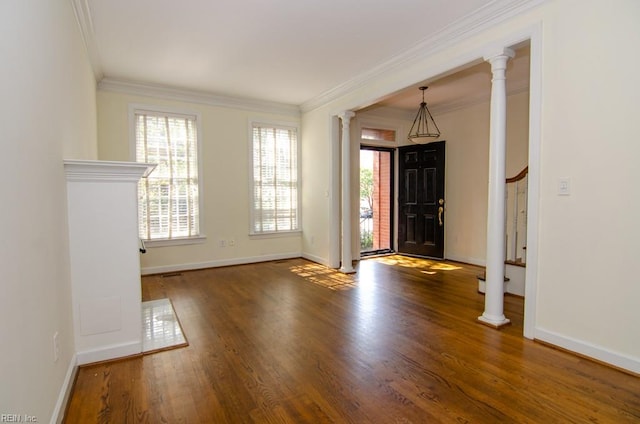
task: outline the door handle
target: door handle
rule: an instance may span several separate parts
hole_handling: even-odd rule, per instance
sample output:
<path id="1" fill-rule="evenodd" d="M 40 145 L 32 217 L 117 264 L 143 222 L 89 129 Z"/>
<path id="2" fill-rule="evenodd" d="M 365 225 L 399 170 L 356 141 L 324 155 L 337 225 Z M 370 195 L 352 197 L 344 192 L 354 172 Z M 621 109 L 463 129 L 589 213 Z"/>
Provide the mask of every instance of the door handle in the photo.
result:
<path id="1" fill-rule="evenodd" d="M 438 212 L 438 216 L 439 226 L 443 226 L 442 216 L 444 211 L 444 206 L 443 208 L 444 203 L 444 199 L 442 198 L 440 198 L 438 202 L 440 206 L 439 205 Z"/>

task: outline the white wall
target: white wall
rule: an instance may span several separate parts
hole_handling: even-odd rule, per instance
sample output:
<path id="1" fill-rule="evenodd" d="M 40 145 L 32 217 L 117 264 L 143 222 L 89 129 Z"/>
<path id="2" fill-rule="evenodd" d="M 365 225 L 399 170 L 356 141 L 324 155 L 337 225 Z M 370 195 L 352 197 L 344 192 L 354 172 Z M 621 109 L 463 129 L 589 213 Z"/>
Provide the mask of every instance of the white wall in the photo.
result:
<path id="1" fill-rule="evenodd" d="M 486 231 L 487 217 L 490 105 L 488 101 L 477 105 L 434 116 L 442 133 L 442 138 L 446 140 L 446 203 L 445 252 L 446 258 L 484 266 L 486 255 Z M 507 177 L 514 177 L 527 165 L 528 129 L 528 91 L 507 96 L 507 146 L 506 173 Z"/>
<path id="2" fill-rule="evenodd" d="M 608 2 L 591 2 L 587 8 L 577 1 L 552 3 L 545 24 L 545 44 L 543 62 L 542 142 L 537 325 L 541 337 L 566 344 L 569 348 L 580 349 L 586 353 L 602 355 L 604 360 L 625 360 L 618 364 L 640 372 L 640 307 L 640 280 L 632 265 L 638 262 L 640 227 L 638 223 L 640 167 L 637 162 L 640 154 L 636 124 L 640 94 L 637 71 L 640 65 L 640 57 L 636 52 L 640 39 L 640 2 L 616 0 Z M 559 178 L 571 178 L 571 196 L 560 196 L 556 193 Z"/>
<path id="3" fill-rule="evenodd" d="M 299 123 L 299 116 L 295 116 L 264 112 L 258 112 L 204 104 L 183 102 L 110 91 L 100 90 L 97 95 L 99 159 L 104 160 L 130 160 L 128 109 L 130 104 L 140 104 L 166 106 L 201 113 L 201 174 L 204 199 L 202 229 L 207 238 L 204 243 L 169 247 L 149 247 L 146 254 L 141 256 L 142 273 L 164 272 L 171 270 L 200 268 L 273 259 L 301 255 L 301 234 L 296 234 L 284 237 L 264 238 L 249 237 L 249 119 L 261 119 Z M 226 240 L 226 247 L 220 247 L 220 239 Z M 232 238 L 235 242 L 234 247 L 228 244 Z"/>
<path id="4" fill-rule="evenodd" d="M 302 121 L 302 167 L 303 183 L 302 202 L 303 224 L 303 241 L 302 250 L 305 256 L 325 265 L 329 265 L 331 257 L 332 228 L 330 224 L 330 217 L 332 204 L 331 198 L 336 195 L 336 190 L 332 185 L 332 167 L 340 165 L 339 161 L 332 159 L 332 147 L 331 143 L 332 125 L 331 115 L 322 111 L 312 114 L 305 114 Z M 339 258 L 339 252 L 332 252 Z"/>
<path id="5" fill-rule="evenodd" d="M 446 187 L 445 232 L 445 253 L 447 258 L 464 262 L 484 265 L 486 253 L 486 237 L 488 181 L 489 135 L 489 103 L 484 103 L 435 117 L 447 141 L 446 148 L 446 174 L 445 183 Z"/>
<path id="6" fill-rule="evenodd" d="M 527 302 L 534 305 L 527 318 L 532 320 L 533 336 L 640 373 L 640 334 L 636 327 L 640 319 L 638 278 L 630 265 L 636 262 L 640 227 L 637 223 L 640 192 L 637 188 L 640 172 L 636 162 L 640 152 L 634 121 L 640 90 L 636 74 L 640 58 L 634 51 L 640 40 L 640 2 L 629 0 L 584 3 L 576 0 L 549 1 L 529 12 L 435 51 L 428 57 L 408 63 L 394 71 L 384 74 L 321 107 L 304 112 L 303 122 L 314 122 L 313 131 L 319 133 L 313 143 L 321 143 L 328 133 L 329 123 L 327 115 L 369 104 L 391 92 L 478 59 L 502 44 L 519 42 L 532 34 L 538 37 L 532 53 L 540 67 L 540 88 L 534 94 L 536 108 L 530 116 L 540 117 L 540 123 L 535 123 L 534 133 L 541 134 L 530 146 L 540 179 L 529 181 L 531 187 L 539 184 L 539 209 L 534 227 L 538 242 L 537 248 L 528 252 L 536 261 L 528 261 L 527 272 L 535 279 L 529 282 L 532 292 L 527 294 Z M 558 178 L 571 178 L 571 196 L 557 196 Z M 307 173 L 313 180 L 328 181 L 326 171 L 306 161 L 303 166 L 312 166 L 317 173 Z M 326 144 L 309 146 L 317 154 L 326 157 L 330 148 Z M 313 223 L 314 233 L 331 227 L 327 220 Z"/>
<path id="7" fill-rule="evenodd" d="M 0 178 L 3 182 L 3 205 L 0 215 L 0 267 L 2 274 L 0 285 L 0 358 L 0 413 L 26 414 L 36 416 L 39 422 L 48 422 L 53 415 L 69 371 L 75 363 L 72 325 L 66 201 L 66 182 L 63 170 L 63 158 L 79 158 L 94 159 L 96 155 L 95 83 L 70 2 L 66 0 L 25 0 L 0 3 L 0 42 L 2 94 L 0 98 L 0 120 L 2 152 Z M 59 332 L 60 354 L 58 361 L 54 363 L 53 346 L 53 332 Z"/>

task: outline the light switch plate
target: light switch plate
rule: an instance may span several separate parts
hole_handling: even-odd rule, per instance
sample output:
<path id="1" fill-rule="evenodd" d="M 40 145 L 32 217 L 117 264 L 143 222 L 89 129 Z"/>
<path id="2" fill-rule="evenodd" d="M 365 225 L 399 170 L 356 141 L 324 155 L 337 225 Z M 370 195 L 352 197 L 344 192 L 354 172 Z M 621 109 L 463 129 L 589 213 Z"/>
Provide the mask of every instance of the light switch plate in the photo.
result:
<path id="1" fill-rule="evenodd" d="M 559 179 L 558 180 L 558 185 L 557 194 L 563 196 L 567 196 L 571 194 L 571 186 L 570 182 L 571 182 L 569 178 L 561 178 Z"/>

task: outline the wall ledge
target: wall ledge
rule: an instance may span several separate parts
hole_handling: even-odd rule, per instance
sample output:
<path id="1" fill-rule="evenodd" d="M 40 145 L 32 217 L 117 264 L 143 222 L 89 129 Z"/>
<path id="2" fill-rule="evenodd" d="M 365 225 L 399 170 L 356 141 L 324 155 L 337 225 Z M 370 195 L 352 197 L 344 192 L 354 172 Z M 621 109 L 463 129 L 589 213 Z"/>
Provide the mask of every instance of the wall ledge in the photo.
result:
<path id="1" fill-rule="evenodd" d="M 151 171 L 155 168 L 155 164 L 131 162 L 105 161 L 89 160 L 64 160 L 64 167 L 67 181 L 108 181 L 115 182 L 119 181 L 126 182 L 136 182 L 141 178 L 148 176 Z"/>

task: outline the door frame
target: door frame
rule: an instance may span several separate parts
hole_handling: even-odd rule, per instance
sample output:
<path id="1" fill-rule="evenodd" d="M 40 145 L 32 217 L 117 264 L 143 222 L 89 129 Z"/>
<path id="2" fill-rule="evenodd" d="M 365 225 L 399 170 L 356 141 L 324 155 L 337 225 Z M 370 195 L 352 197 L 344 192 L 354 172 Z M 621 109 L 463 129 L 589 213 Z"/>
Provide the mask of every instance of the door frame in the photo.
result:
<path id="1" fill-rule="evenodd" d="M 380 254 L 387 254 L 396 252 L 397 240 L 397 220 L 395 220 L 397 204 L 396 192 L 397 170 L 396 165 L 398 148 L 372 145 L 365 144 L 361 144 L 358 151 L 365 150 L 384 152 L 388 152 L 390 155 L 390 175 L 391 181 L 389 181 L 390 194 L 389 205 L 389 233 L 390 244 L 389 248 L 362 252 L 360 249 L 359 256 L 363 257 Z M 360 227 L 358 225 L 358 231 L 360 231 Z"/>

